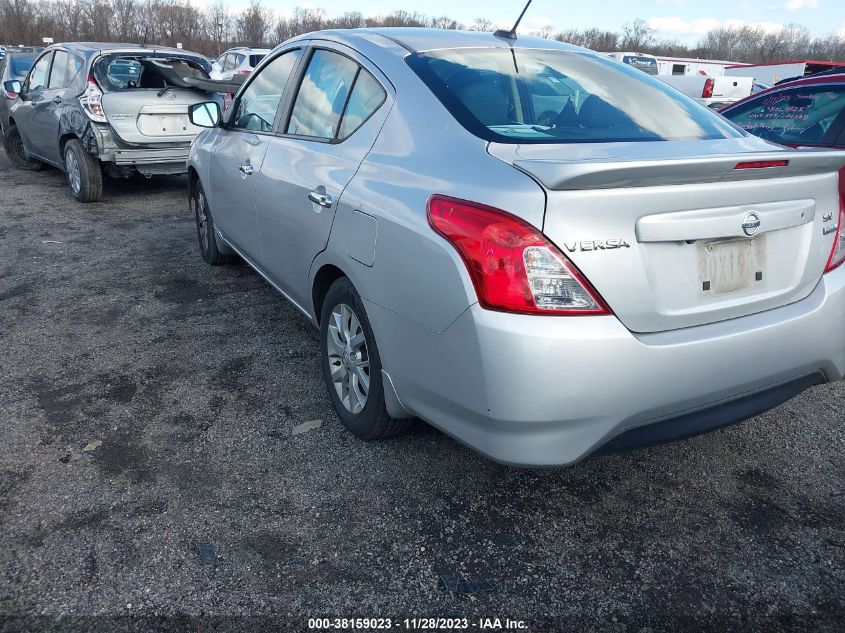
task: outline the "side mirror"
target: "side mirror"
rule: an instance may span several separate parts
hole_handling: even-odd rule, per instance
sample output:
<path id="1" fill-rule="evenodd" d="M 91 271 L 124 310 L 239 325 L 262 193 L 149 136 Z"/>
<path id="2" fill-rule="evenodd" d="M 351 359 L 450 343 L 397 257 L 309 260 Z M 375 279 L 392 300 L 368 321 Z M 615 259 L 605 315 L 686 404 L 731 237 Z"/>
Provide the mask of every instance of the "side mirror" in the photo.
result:
<path id="1" fill-rule="evenodd" d="M 8 93 L 13 94 L 19 94 L 22 90 L 22 83 L 18 80 L 9 80 L 3 83 L 4 90 Z"/>
<path id="2" fill-rule="evenodd" d="M 206 128 L 213 128 L 219 125 L 221 117 L 221 113 L 219 104 L 215 102 L 204 102 L 202 103 L 194 104 L 189 107 L 188 115 L 191 123 L 196 126 Z"/>

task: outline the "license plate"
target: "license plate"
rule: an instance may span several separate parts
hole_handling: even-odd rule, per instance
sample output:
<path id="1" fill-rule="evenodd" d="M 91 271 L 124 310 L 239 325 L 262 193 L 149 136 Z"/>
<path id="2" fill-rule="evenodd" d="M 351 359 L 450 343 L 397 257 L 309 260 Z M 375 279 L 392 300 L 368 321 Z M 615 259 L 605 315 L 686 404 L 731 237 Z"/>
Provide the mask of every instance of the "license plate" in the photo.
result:
<path id="1" fill-rule="evenodd" d="M 179 114 L 145 114 L 139 117 L 138 126 L 140 132 L 148 136 L 180 136 L 188 134 L 189 122 L 187 115 Z"/>
<path id="2" fill-rule="evenodd" d="M 755 238 L 713 242 L 698 245 L 698 263 L 699 293 L 705 296 L 709 295 L 739 292 L 762 284 L 765 279 L 765 236 L 759 236 Z"/>

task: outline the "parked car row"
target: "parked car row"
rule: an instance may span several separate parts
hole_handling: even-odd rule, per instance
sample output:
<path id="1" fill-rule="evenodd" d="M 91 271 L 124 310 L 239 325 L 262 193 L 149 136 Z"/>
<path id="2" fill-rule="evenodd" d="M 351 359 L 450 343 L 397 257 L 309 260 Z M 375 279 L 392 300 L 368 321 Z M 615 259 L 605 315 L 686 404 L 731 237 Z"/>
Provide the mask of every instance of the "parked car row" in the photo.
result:
<path id="1" fill-rule="evenodd" d="M 842 132 L 842 104 L 835 78 L 818 94 L 809 85 L 777 87 L 733 106 L 723 117 L 646 74 L 605 56 L 559 42 L 487 33 L 395 28 L 327 31 L 299 36 L 273 49 L 254 67 L 224 112 L 214 91 L 197 91 L 214 80 L 185 52 L 62 45 L 50 49 L 34 65 L 10 111 L 7 151 L 24 169 L 46 161 L 66 170 L 76 199 L 88 200 L 99 164 L 171 173 L 184 158 L 200 253 L 211 266 L 244 260 L 319 328 L 321 366 L 333 408 L 349 430 L 365 440 L 391 437 L 419 417 L 502 463 L 568 465 L 592 454 L 692 435 L 754 416 L 815 385 L 845 376 L 845 212 L 840 175 L 845 152 L 820 148 Z M 54 67 L 66 86 L 48 94 Z"/>
<path id="2" fill-rule="evenodd" d="M 196 86 L 208 79 L 209 65 L 201 56 L 180 50 L 132 45 L 76 43 L 51 46 L 35 60 L 26 78 L 5 80 L 4 91 L 15 100 L 3 115 L 4 145 L 11 160 L 22 169 L 39 170 L 45 163 L 65 170 L 73 197 L 82 202 L 92 202 L 101 196 L 103 174 L 117 178 L 139 173 L 145 176 L 185 173 L 190 144 L 200 130 L 188 119 L 188 106 L 217 97 Z"/>
<path id="3" fill-rule="evenodd" d="M 228 50 L 220 56 L 217 60 L 213 62 L 210 77 L 217 80 L 229 80 L 238 75 L 249 75 L 265 56 L 271 52 L 269 49 L 241 47 Z"/>

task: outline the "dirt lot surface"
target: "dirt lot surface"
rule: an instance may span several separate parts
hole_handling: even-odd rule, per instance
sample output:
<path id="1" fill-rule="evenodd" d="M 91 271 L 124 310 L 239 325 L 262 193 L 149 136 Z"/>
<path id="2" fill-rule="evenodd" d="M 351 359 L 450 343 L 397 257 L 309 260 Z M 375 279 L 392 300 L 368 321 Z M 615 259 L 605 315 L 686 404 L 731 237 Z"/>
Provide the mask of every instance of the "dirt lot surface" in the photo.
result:
<path id="1" fill-rule="evenodd" d="M 182 178 L 107 183 L 105 200 L 91 206 L 74 203 L 59 172 L 26 173 L 14 170 L 2 155 L 0 178 L 0 630 L 305 630 L 312 617 L 391 617 L 393 630 L 405 630 L 405 617 L 467 617 L 469 630 L 481 630 L 482 617 L 521 620 L 528 631 L 841 630 L 845 627 L 845 383 L 818 387 L 755 420 L 686 441 L 588 461 L 566 471 L 524 471 L 494 464 L 421 422 L 398 440 L 366 444 L 346 433 L 332 412 L 319 371 L 315 331 L 275 291 L 244 265 L 210 268 L 199 257 Z M 494 590 L 467 597 L 438 589 L 438 578 L 457 575 L 491 582 Z M 320 426 L 297 434 L 297 425 L 318 420 Z"/>

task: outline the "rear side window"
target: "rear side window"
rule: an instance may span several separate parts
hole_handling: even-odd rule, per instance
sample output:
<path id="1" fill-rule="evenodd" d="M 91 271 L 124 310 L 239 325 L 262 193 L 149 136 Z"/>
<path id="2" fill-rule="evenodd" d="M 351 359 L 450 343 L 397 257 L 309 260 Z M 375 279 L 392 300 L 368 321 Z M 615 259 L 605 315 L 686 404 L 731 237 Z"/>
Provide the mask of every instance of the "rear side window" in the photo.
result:
<path id="1" fill-rule="evenodd" d="M 81 60 L 74 56 L 64 51 L 56 51 L 50 76 L 49 85 L 50 88 L 66 88 L 72 83 L 81 69 L 83 64 Z"/>
<path id="2" fill-rule="evenodd" d="M 386 93 L 378 82 L 366 70 L 360 69 L 343 114 L 338 134 L 338 139 L 345 139 L 355 132 L 381 105 L 386 100 Z"/>
<path id="3" fill-rule="evenodd" d="M 319 49 L 314 52 L 301 83 L 286 132 L 292 134 L 333 140 L 337 135 L 342 114 L 358 70 L 358 65 L 349 58 L 334 52 Z"/>
<path id="4" fill-rule="evenodd" d="M 580 143 L 658 141 L 732 138 L 742 135 L 721 118 L 661 82 L 634 68 L 595 54 L 555 50 L 497 48 L 493 49 L 457 49 L 410 55 L 406 61 L 457 120 L 469 131 L 486 140 L 505 143 Z"/>
<path id="5" fill-rule="evenodd" d="M 751 103 L 745 104 L 725 114 L 728 118 L 751 134 L 781 143 L 809 145 L 816 144 L 832 144 L 837 130 L 831 128 L 837 117 L 845 108 L 845 87 L 834 87 L 816 86 L 775 92 L 761 97 Z"/>
<path id="6" fill-rule="evenodd" d="M 259 55 L 249 55 L 249 66 L 254 69 L 259 63 L 266 55 L 261 54 Z"/>
<path id="7" fill-rule="evenodd" d="M 35 92 L 46 89 L 47 84 L 47 79 L 50 62 L 52 54 L 47 54 L 39 59 L 31 70 L 28 80 L 27 92 Z"/>
<path id="8" fill-rule="evenodd" d="M 288 80 L 297 60 L 301 54 L 301 50 L 295 49 L 274 59 L 258 73 L 240 96 L 234 120 L 234 126 L 243 129 L 265 132 L 272 132 L 277 111 Z"/>

